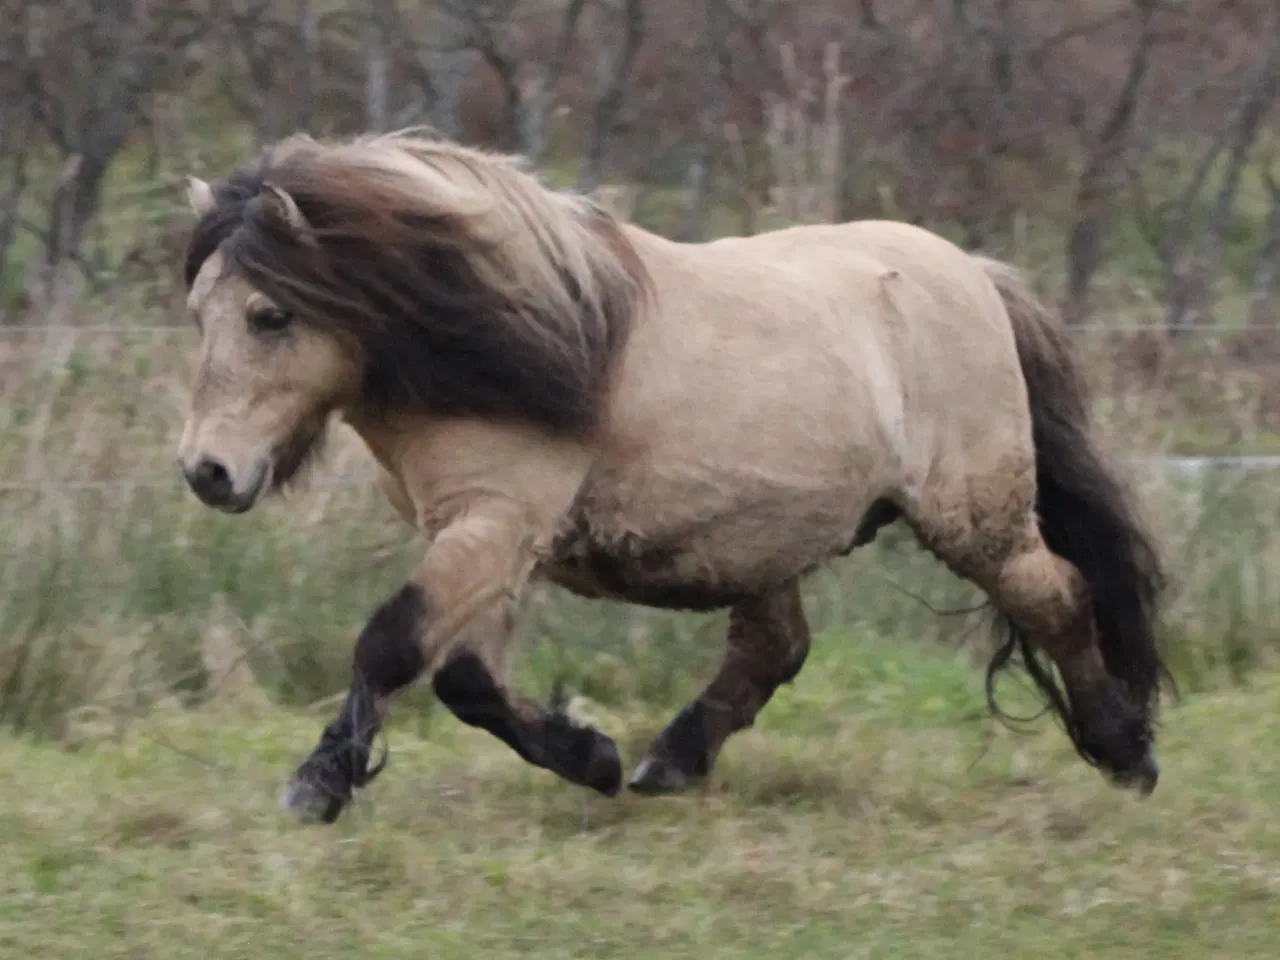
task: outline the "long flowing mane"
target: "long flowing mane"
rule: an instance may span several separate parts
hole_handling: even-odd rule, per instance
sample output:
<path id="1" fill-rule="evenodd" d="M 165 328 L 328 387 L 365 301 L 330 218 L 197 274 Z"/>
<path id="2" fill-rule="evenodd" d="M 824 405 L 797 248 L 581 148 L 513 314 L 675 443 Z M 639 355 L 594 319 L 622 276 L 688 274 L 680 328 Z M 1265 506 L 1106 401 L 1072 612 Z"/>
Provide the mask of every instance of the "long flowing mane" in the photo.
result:
<path id="1" fill-rule="evenodd" d="M 589 430 L 596 422 L 610 373 L 651 286 L 642 262 L 618 222 L 590 198 L 549 190 L 515 158 L 400 131 L 328 145 L 301 134 L 282 141 L 213 187 L 214 205 L 197 223 L 189 241 L 184 272 L 188 289 L 212 254 L 280 306 L 348 341 L 366 360 L 365 399 L 374 409 L 516 419 L 571 433 Z M 287 194 L 306 222 L 302 230 L 289 230 L 269 214 L 262 194 L 269 187 Z"/>

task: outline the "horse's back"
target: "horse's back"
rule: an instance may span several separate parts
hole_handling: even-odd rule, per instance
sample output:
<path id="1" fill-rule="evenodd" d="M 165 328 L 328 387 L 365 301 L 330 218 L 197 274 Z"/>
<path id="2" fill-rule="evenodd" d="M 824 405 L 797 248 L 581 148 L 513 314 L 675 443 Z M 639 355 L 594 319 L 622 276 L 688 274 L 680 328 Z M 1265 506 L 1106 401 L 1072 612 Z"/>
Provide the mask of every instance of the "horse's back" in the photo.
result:
<path id="1" fill-rule="evenodd" d="M 852 302 L 847 322 L 877 326 L 876 342 L 886 345 L 883 358 L 901 392 L 901 428 L 893 437 L 899 470 L 892 496 L 909 510 L 922 499 L 950 501 L 977 484 L 1021 483 L 1034 472 L 1034 450 L 1026 384 L 1008 311 L 981 261 L 948 240 L 923 228 L 892 221 L 869 220 L 796 231 L 780 240 L 793 259 L 805 261 L 826 283 L 843 287 Z M 866 299 L 865 262 L 879 265 L 881 308 L 867 313 L 859 307 Z M 852 266 L 850 279 L 841 281 L 846 264 Z"/>
<path id="2" fill-rule="evenodd" d="M 674 394 L 688 389 L 684 402 L 711 391 L 726 412 L 734 411 L 740 427 L 753 427 L 762 441 L 783 421 L 794 443 L 809 438 L 841 436 L 860 450 L 875 442 L 895 447 L 948 429 L 960 436 L 998 424 L 1004 416 L 1020 431 L 1026 422 L 1026 395 L 1011 324 L 999 293 L 979 261 L 950 241 L 922 228 L 894 221 L 864 220 L 841 224 L 803 226 L 681 249 L 684 259 L 662 287 L 654 329 L 639 342 L 667 376 L 655 378 Z"/>

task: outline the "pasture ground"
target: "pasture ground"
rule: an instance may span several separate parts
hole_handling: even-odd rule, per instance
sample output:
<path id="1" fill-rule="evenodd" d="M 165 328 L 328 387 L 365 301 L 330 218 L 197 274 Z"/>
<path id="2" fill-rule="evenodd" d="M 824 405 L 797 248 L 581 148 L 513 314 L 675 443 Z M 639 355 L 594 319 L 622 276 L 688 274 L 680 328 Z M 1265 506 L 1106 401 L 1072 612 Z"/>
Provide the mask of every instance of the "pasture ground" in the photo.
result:
<path id="1" fill-rule="evenodd" d="M 299 829 L 274 807 L 282 780 L 312 745 L 328 713 L 298 707 L 342 687 L 356 630 L 419 556 L 383 501 L 342 486 L 234 521 L 196 507 L 173 476 L 172 451 L 184 407 L 193 331 L 182 325 L 168 265 L 152 280 L 120 274 L 108 295 L 71 310 L 48 336 L 0 326 L 0 792 L 0 957 L 154 960 L 371 957 L 1026 958 L 1271 957 L 1280 952 L 1280 664 L 1274 626 L 1280 616 L 1280 490 L 1275 474 L 1224 469 L 1187 483 L 1159 479 L 1147 500 L 1177 581 L 1164 621 L 1170 659 L 1187 700 L 1166 711 L 1160 788 L 1146 803 L 1112 789 L 1078 759 L 1047 718 L 1019 737 L 987 720 L 971 652 L 948 652 L 965 623 L 935 616 L 892 583 L 946 608 L 975 599 L 893 531 L 808 589 L 811 622 L 826 630 L 795 687 L 780 692 L 755 729 L 734 739 L 705 793 L 673 800 L 601 799 L 528 767 L 487 736 L 430 712 L 429 697 L 414 696 L 392 725 L 390 768 L 334 829 Z M 1207 327 L 1178 340 L 1132 332 L 1077 331 L 1101 429 L 1126 452 L 1222 454 L 1280 453 L 1277 341 L 1270 331 L 1231 336 Z M 723 618 L 684 618 L 554 599 L 536 604 L 525 666 L 538 696 L 564 674 L 631 762 L 715 664 Z M 101 233 L 114 261 L 161 248 L 155 226 L 185 213 L 175 175 L 157 176 L 137 156 L 114 166 Z M 1160 323 L 1162 272 L 1121 211 L 1098 306 L 1104 326 Z M 1032 217 L 1021 255 L 1053 289 L 1061 272 L 1059 225 Z M 1215 312 L 1226 323 L 1246 318 L 1245 273 L 1260 233 L 1251 229 L 1226 238 L 1236 277 Z M 222 168 L 245 148 L 224 123 L 201 149 L 206 169 Z M 38 247 L 21 245 L 0 285 L 0 303 L 11 302 Z M 1268 208 L 1258 186 L 1248 220 L 1261 228 Z M 673 191 L 656 193 L 673 218 L 685 207 Z M 353 465 L 338 447 L 333 472 Z"/>
<path id="2" fill-rule="evenodd" d="M 1242 958 L 1275 956 L 1280 874 L 1280 674 L 1257 671 L 1240 690 L 1196 694 L 1166 708 L 1161 741 L 1162 783 L 1145 803 L 1111 788 L 1074 756 L 1060 732 L 1042 717 L 1028 734 L 1014 734 L 986 719 L 973 661 L 941 649 L 854 635 L 826 631 L 795 686 L 781 691 L 755 727 L 734 740 L 705 791 L 678 799 L 598 798 L 523 764 L 498 743 L 438 712 L 406 711 L 391 724 L 389 768 L 334 828 L 300 828 L 274 807 L 282 779 L 311 747 L 328 712 L 285 711 L 249 689 L 224 692 L 194 711 L 161 705 L 118 735 L 40 739 L 0 735 L 0 956 L 182 959 L 187 958 L 485 957 L 914 958 Z M 619 741 L 630 764 L 674 706 L 610 709 L 578 703 Z M 1007 682 L 1011 710 L 1030 704 Z"/>

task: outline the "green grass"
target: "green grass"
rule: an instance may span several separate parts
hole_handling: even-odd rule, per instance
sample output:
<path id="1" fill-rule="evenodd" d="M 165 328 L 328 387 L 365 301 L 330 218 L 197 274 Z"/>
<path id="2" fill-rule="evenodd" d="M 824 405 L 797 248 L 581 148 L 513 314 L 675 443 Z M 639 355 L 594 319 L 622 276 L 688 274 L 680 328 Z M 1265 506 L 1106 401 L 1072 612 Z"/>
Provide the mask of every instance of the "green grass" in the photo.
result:
<path id="1" fill-rule="evenodd" d="M 794 687 L 781 691 L 754 728 L 733 740 L 705 791 L 675 799 L 599 798 L 525 765 L 492 739 L 441 714 L 392 724 L 390 767 L 334 828 L 297 827 L 274 808 L 281 781 L 312 745 L 326 715 L 285 712 L 248 693 L 227 693 L 196 711 L 162 707 L 116 737 L 83 733 L 71 747 L 0 736 L 0 860 L 0 950 L 7 956 L 127 958 L 336 957 L 960 957 L 1272 957 L 1280 879 L 1280 676 L 1262 675 L 1241 692 L 1193 697 L 1164 715 L 1162 785 L 1147 802 L 1115 790 L 1073 756 L 1058 730 L 1043 720 L 1032 735 L 1013 735 L 982 717 L 978 672 L 959 657 L 829 631 Z M 590 709 L 633 762 L 673 708 Z"/>

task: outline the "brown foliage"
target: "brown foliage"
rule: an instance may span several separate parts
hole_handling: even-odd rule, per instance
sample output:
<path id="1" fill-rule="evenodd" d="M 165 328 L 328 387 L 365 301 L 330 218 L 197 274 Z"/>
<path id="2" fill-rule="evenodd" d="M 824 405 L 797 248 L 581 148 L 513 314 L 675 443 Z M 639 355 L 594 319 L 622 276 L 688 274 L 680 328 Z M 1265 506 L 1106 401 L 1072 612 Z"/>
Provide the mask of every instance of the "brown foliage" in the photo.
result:
<path id="1" fill-rule="evenodd" d="M 1251 123 L 1233 120 L 1280 34 L 1280 17 L 1268 0 L 863 0 L 442 0 L 426 6 L 395 0 L 353 5 L 349 0 L 151 0 L 147 3 L 2 0 L 3 12 L 22 28 L 7 33 L 0 72 L 6 115 L 0 129 L 25 131 L 0 148 L 0 257 L 17 222 L 9 201 L 16 190 L 73 215 L 69 227 L 52 213 L 43 231 L 50 260 L 75 254 L 98 204 L 102 173 L 121 149 L 147 142 L 179 167 L 240 123 L 262 142 L 301 128 L 322 134 L 427 122 L 462 140 L 525 152 L 592 190 L 602 178 L 638 183 L 637 210 L 661 229 L 696 235 L 756 226 L 776 184 L 777 163 L 770 156 L 771 121 L 779 101 L 838 143 L 834 216 L 891 216 L 948 227 L 971 246 L 1009 246 L 1021 217 L 1045 218 L 1071 231 L 1064 249 L 1073 312 L 1087 313 L 1095 272 L 1107 266 L 1116 222 L 1135 182 L 1145 187 L 1139 210 L 1170 298 L 1210 297 L 1190 264 L 1218 269 L 1220 239 L 1232 230 L 1238 189 L 1219 190 L 1215 163 L 1243 157 L 1244 183 L 1275 117 L 1273 87 L 1264 86 Z M 23 158 L 33 142 L 80 159 L 85 189 L 61 190 L 52 181 L 30 185 Z M 1269 303 L 1280 257 L 1280 212 L 1255 238 L 1254 303 Z M 1185 230 L 1170 232 L 1169 205 L 1189 213 L 1216 204 L 1232 216 L 1181 220 Z M 834 44 L 841 64 L 837 116 L 830 116 L 831 79 L 822 72 Z M 711 196 L 752 212 L 717 226 Z M 684 191 L 673 205 L 645 199 L 679 186 Z M 1153 158 L 1165 164 L 1149 188 L 1143 175 Z"/>

